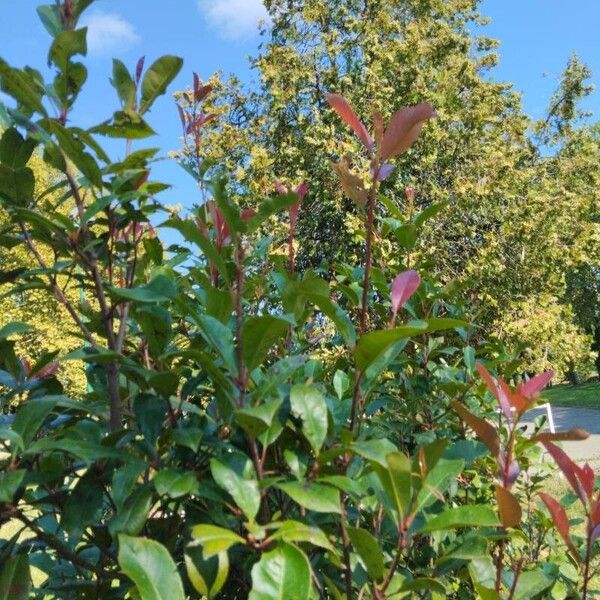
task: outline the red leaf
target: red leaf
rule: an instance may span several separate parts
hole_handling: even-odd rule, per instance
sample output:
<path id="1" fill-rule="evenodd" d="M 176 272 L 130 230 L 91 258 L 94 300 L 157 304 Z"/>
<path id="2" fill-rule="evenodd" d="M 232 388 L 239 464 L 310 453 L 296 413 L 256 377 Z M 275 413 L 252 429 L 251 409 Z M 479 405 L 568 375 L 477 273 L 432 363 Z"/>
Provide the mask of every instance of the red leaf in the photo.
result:
<path id="1" fill-rule="evenodd" d="M 59 363 L 51 362 L 42 368 L 34 374 L 37 379 L 41 379 L 45 377 L 49 377 L 55 375 L 59 369 Z"/>
<path id="2" fill-rule="evenodd" d="M 505 488 L 496 484 L 496 494 L 501 523 L 505 527 L 515 527 L 521 522 L 522 510 L 520 504 L 513 494 Z"/>
<path id="3" fill-rule="evenodd" d="M 570 537 L 570 527 L 568 518 L 564 507 L 557 502 L 553 497 L 546 493 L 540 493 L 538 494 L 548 509 L 554 524 L 558 532 L 569 547 L 572 547 L 572 543 Z"/>
<path id="4" fill-rule="evenodd" d="M 327 94 L 326 98 L 331 107 L 335 110 L 342 119 L 348 124 L 363 143 L 369 150 L 373 145 L 373 141 L 365 126 L 355 113 L 344 97 L 339 94 Z"/>
<path id="5" fill-rule="evenodd" d="M 303 200 L 309 189 L 309 185 L 307 182 L 303 182 L 297 186 L 295 190 L 295 194 L 297 195 L 300 202 Z"/>
<path id="6" fill-rule="evenodd" d="M 493 426 L 483 419 L 470 412 L 464 405 L 456 401 L 451 404 L 456 411 L 465 422 L 469 426 L 486 445 L 494 457 L 498 457 L 500 450 L 500 441 L 497 433 Z"/>
<path id="7" fill-rule="evenodd" d="M 579 428 L 575 428 L 564 432 L 557 432 L 553 433 L 549 432 L 543 432 L 536 435 L 531 438 L 531 441 L 539 442 L 552 441 L 579 441 L 587 439 L 590 434 L 584 430 Z"/>
<path id="8" fill-rule="evenodd" d="M 145 55 L 138 60 L 138 62 L 136 68 L 136 84 L 139 84 L 142 74 L 144 66 L 145 60 Z"/>
<path id="9" fill-rule="evenodd" d="M 572 488 L 584 504 L 587 502 L 587 498 L 585 490 L 581 484 L 579 478 L 579 473 L 581 470 L 567 454 L 560 448 L 548 440 L 542 442 L 546 449 L 553 458 L 565 476 Z"/>
<path id="10" fill-rule="evenodd" d="M 386 160 L 401 153 L 409 148 L 417 139 L 421 131 L 424 122 L 434 117 L 433 107 L 428 103 L 421 103 L 415 106 L 403 108 L 393 115 L 383 137 L 381 149 L 382 160 Z"/>
<path id="11" fill-rule="evenodd" d="M 552 369 L 543 373 L 533 377 L 526 382 L 522 383 L 517 386 L 517 392 L 528 399 L 532 399 L 537 396 L 553 377 L 555 372 Z"/>
<path id="12" fill-rule="evenodd" d="M 393 318 L 395 318 L 400 308 L 411 298 L 418 288 L 421 282 L 421 278 L 417 272 L 413 270 L 408 270 L 399 274 L 394 280 L 391 287 L 391 291 Z"/>
<path id="13" fill-rule="evenodd" d="M 586 462 L 583 468 L 580 468 L 578 472 L 579 479 L 588 497 L 592 497 L 594 490 L 595 478 L 595 474 L 593 470 L 587 462 Z"/>
<path id="14" fill-rule="evenodd" d="M 484 381 L 489 390 L 495 397 L 504 415 L 509 419 L 512 417 L 511 412 L 509 399 L 503 389 L 499 388 L 489 372 L 481 363 L 476 363 L 476 369 Z"/>

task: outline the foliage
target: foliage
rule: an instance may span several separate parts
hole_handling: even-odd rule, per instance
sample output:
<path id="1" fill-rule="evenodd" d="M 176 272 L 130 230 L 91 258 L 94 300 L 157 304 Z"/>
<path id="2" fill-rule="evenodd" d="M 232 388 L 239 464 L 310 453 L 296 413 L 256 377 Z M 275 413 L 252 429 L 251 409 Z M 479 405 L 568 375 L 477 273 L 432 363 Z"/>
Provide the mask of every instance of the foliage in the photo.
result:
<path id="1" fill-rule="evenodd" d="M 296 221 L 321 191 L 314 180 L 275 185 L 268 196 L 253 193 L 199 154 L 205 129 L 214 118 L 203 106 L 211 90 L 195 75 L 191 93 L 179 105 L 190 157 L 182 166 L 197 180 L 204 202 L 185 218 L 171 214 L 156 197 L 167 186 L 150 178 L 156 149 L 133 149 L 131 142 L 154 135 L 146 119 L 155 100 L 165 92 L 182 65 L 179 58 L 165 55 L 147 67 L 142 58 L 133 73 L 115 59 L 112 81 L 121 104 L 111 118 L 86 131 L 71 123 L 71 109 L 86 79 L 86 30 L 77 28 L 79 17 L 93 0 L 67 0 L 38 9 L 52 40 L 48 58 L 56 73 L 49 84 L 34 69 L 16 69 L 0 60 L 0 85 L 18 106 L 1 108 L 7 127 L 0 141 L 0 203 L 11 219 L 5 233 L 20 238 L 31 260 L 13 285 L 36 287 L 57 299 L 69 316 L 63 331 L 80 339 L 79 348 L 27 367 L 17 356 L 16 341 L 29 330 L 26 323 L 9 322 L 0 329 L 3 420 L 0 430 L 0 522 L 22 527 L 11 539 L 0 541 L 0 595 L 20 598 L 230 598 L 271 599 L 447 597 L 532 598 L 550 592 L 559 597 L 590 589 L 591 527 L 583 553 L 578 540 L 564 535 L 564 521 L 551 514 L 570 551 L 565 554 L 537 495 L 545 477 L 538 444 L 585 438 L 586 432 L 544 433 L 540 422 L 529 434 L 519 426 L 521 415 L 535 404 L 551 372 L 520 381 L 513 390 L 481 364 L 515 378 L 520 365 L 496 343 L 478 343 L 459 295 L 432 271 L 411 263 L 409 254 L 386 263 L 378 249 L 408 229 L 418 234 L 439 208 L 403 212 L 383 192 L 394 167 L 431 127 L 432 107 L 428 102 L 376 115 L 369 129 L 343 96 L 331 93 L 313 109 L 333 124 L 333 113 L 347 125 L 342 146 L 355 152 L 348 162 L 343 151 L 331 165 L 362 226 L 365 248 L 324 270 L 298 268 Z M 82 360 L 87 364 L 87 391 L 72 399 L 57 386 L 53 361 Z M 58 180 L 48 189 L 38 190 L 30 160 L 35 147 Z M 65 272 L 73 272 L 88 301 L 76 306 L 60 285 Z M 592 497 L 589 469 L 578 471 L 559 457 L 559 466 Z M 113 162 L 102 147 L 103 136 L 124 140 L 126 157 Z M 71 216 L 44 200 L 52 191 L 74 205 Z M 159 236 L 162 229 L 176 230 L 186 242 L 165 247 Z M 30 591 L 28 572 L 35 566 L 46 578 Z M 502 411 L 485 395 L 480 376 Z M 348 130 L 356 134 L 359 144 L 346 140 Z M 39 249 L 51 248 L 48 263 Z"/>
<path id="2" fill-rule="evenodd" d="M 535 122 L 522 109 L 519 95 L 508 84 L 495 82 L 488 72 L 497 64 L 497 41 L 486 36 L 477 0 L 421 1 L 374 0 L 370 1 L 272 0 L 266 3 L 273 22 L 253 63 L 259 86 L 247 88 L 212 77 L 216 98 L 207 111 L 221 115 L 207 126 L 202 156 L 219 164 L 224 161 L 242 187 L 260 194 L 270 191 L 274 177 L 289 183 L 308 179 L 313 186 L 297 228 L 299 266 L 332 269 L 337 262 L 362 260 L 364 230 L 361 218 L 339 187 L 327 160 L 351 155 L 357 176 L 368 178 L 368 162 L 355 154 L 360 141 L 335 136 L 336 120 L 323 109 L 325 92 L 340 91 L 370 120 L 375 109 L 388 116 L 402 105 L 428 100 L 436 108 L 437 118 L 424 132 L 420 144 L 399 159 L 396 170 L 385 180 L 381 190 L 402 216 L 381 205 L 382 213 L 394 226 L 394 235 L 377 246 L 374 256 L 380 264 L 395 263 L 398 256 L 410 255 L 410 265 L 435 271 L 441 282 L 461 285 L 466 297 L 474 300 L 468 314 L 508 344 L 515 338 L 503 335 L 525 303 L 539 301 L 550 295 L 569 305 L 571 297 L 565 293 L 565 275 L 582 265 L 598 265 L 598 129 L 587 124 L 579 103 L 590 93 L 589 70 L 575 57 L 571 57 L 544 119 Z M 437 217 L 426 222 L 418 236 L 411 220 L 414 211 L 437 209 Z M 587 338 L 573 334 L 573 357 L 587 357 Z M 542 353 L 557 353 L 533 335 L 520 341 Z M 549 327 L 561 328 L 560 311 L 548 311 Z M 568 361 L 553 363 L 562 375 L 573 367 Z M 405 187 L 416 188 L 413 199 L 405 199 Z M 525 365 L 534 372 L 540 365 L 535 359 Z M 586 359 L 577 368 L 587 370 Z"/>
<path id="3" fill-rule="evenodd" d="M 25 321 L 32 327 L 31 331 L 17 340 L 17 355 L 34 365 L 44 352 L 66 353 L 76 348 L 79 343 L 77 337 L 65 334 L 65 323 L 69 318 L 68 314 L 59 302 L 43 290 L 23 287 L 13 288 L 10 283 L 18 273 L 27 268 L 31 261 L 27 249 L 20 244 L 18 238 L 10 236 L 10 219 L 4 209 L 0 213 L 0 228 L 7 231 L 3 236 L 3 244 L 0 250 L 0 261 L 3 270 L 0 288 L 0 311 L 3 323 L 14 321 Z M 61 364 L 57 377 L 69 395 L 78 395 L 85 391 L 86 381 L 82 362 L 76 361 Z M 34 155 L 29 163 L 35 174 L 36 193 L 40 195 L 56 182 L 53 170 L 43 163 L 41 157 Z M 78 304 L 81 294 L 76 278 L 67 272 L 59 277 L 63 290 L 73 303 Z M 62 206 L 59 210 L 66 215 L 72 207 L 62 203 L 59 194 L 48 194 L 41 205 Z M 52 252 L 49 246 L 42 243 L 39 247 L 40 254 L 46 262 L 52 261 Z"/>

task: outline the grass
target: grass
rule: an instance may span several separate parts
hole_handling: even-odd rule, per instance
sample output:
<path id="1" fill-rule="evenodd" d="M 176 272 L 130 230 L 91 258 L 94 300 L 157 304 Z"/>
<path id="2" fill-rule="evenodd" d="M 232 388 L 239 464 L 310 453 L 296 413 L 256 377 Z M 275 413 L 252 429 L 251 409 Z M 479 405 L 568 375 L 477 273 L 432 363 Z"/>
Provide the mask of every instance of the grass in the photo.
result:
<path id="1" fill-rule="evenodd" d="M 600 382 L 582 384 L 575 386 L 568 384 L 562 384 L 546 390 L 543 394 L 544 398 L 553 405 L 583 408 L 595 408 L 600 409 Z"/>

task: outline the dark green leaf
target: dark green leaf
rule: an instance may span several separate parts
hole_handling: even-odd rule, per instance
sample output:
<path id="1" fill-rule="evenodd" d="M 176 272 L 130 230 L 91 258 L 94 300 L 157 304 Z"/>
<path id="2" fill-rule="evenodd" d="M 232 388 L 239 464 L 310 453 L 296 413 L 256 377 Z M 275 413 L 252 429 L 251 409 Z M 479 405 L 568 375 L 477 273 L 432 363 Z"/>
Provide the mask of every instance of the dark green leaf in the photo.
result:
<path id="1" fill-rule="evenodd" d="M 0 503 L 12 503 L 14 495 L 21 484 L 26 473 L 26 470 L 19 469 L 19 470 L 0 472 Z"/>
<path id="2" fill-rule="evenodd" d="M 352 527 L 348 527 L 347 531 L 354 548 L 361 558 L 365 565 L 370 578 L 375 581 L 379 580 L 383 577 L 384 571 L 384 558 L 381 549 L 377 540 L 371 533 L 366 530 Z"/>
<path id="3" fill-rule="evenodd" d="M 262 316 L 250 317 L 245 320 L 243 329 L 242 342 L 244 356 L 244 360 L 250 372 L 262 364 L 272 347 L 286 335 L 291 323 L 287 320 L 268 315 Z"/>
<path id="4" fill-rule="evenodd" d="M 156 474 L 152 481 L 159 495 L 167 495 L 171 498 L 176 498 L 190 494 L 197 490 L 198 486 L 198 482 L 193 472 L 180 472 L 173 469 L 163 469 Z"/>
<path id="5" fill-rule="evenodd" d="M 29 560 L 27 554 L 21 554 L 10 558 L 2 565 L 0 565 L 0 600 L 26 600 L 30 597 L 31 579 Z"/>

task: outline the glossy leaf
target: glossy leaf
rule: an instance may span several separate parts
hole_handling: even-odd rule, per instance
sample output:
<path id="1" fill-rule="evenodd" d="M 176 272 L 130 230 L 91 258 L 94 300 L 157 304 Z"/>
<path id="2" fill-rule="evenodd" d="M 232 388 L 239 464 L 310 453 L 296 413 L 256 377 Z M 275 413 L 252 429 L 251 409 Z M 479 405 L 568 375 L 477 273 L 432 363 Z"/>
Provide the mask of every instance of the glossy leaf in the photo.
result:
<path id="1" fill-rule="evenodd" d="M 228 529 L 208 524 L 200 524 L 192 527 L 191 534 L 193 539 L 203 546 L 204 558 L 209 558 L 227 550 L 234 545 L 239 544 L 244 544 L 245 540 L 241 537 Z"/>
<path id="2" fill-rule="evenodd" d="M 354 351 L 354 357 L 358 368 L 362 371 L 366 370 L 371 364 L 393 344 L 400 340 L 418 336 L 426 333 L 466 327 L 467 323 L 459 320 L 440 318 L 433 318 L 426 321 L 416 321 L 403 326 L 396 327 L 391 329 L 376 331 L 367 334 L 360 338 Z"/>
<path id="3" fill-rule="evenodd" d="M 122 570 L 134 583 L 138 592 L 143 600 L 185 600 L 185 596 L 182 583 L 175 564 L 166 548 L 156 541 L 144 538 L 127 536 L 122 534 L 119 537 L 119 546 L 118 561 Z"/>
<path id="4" fill-rule="evenodd" d="M 341 513 L 339 491 L 330 486 L 311 482 L 285 482 L 276 485 L 301 506 L 312 511 L 322 513 Z"/>
<path id="5" fill-rule="evenodd" d="M 256 516 L 260 507 L 261 498 L 257 480 L 255 479 L 246 479 L 238 474 L 232 469 L 215 459 L 210 460 L 211 471 L 216 483 L 230 494 L 238 506 L 245 514 L 249 520 L 253 520 Z"/>
<path id="6" fill-rule="evenodd" d="M 296 600 L 309 600 L 311 589 L 311 569 L 309 561 L 303 552 L 291 544 L 280 544 L 273 550 L 263 554 L 260 560 L 252 569 L 252 589 L 247 600 L 288 600 L 292 597 Z"/>
<path id="7" fill-rule="evenodd" d="M 186 568 L 188 576 L 195 590 L 202 595 L 211 599 L 216 597 L 226 582 L 229 571 L 229 559 L 227 551 L 223 551 L 207 559 L 202 554 L 202 549 L 199 547 L 188 546 L 184 558 Z"/>
<path id="8" fill-rule="evenodd" d="M 141 98 L 140 113 L 143 114 L 149 110 L 156 99 L 167 91 L 168 86 L 178 74 L 183 64 L 183 60 L 175 56 L 166 55 L 155 61 L 149 68 L 145 74 L 141 86 Z"/>
<path id="9" fill-rule="evenodd" d="M 447 509 L 430 519 L 421 530 L 423 532 L 429 532 L 466 527 L 494 527 L 500 525 L 498 517 L 491 506 L 473 504 L 475 505 L 466 505 Z"/>
<path id="10" fill-rule="evenodd" d="M 193 472 L 181 472 L 170 469 L 165 469 L 158 472 L 155 476 L 152 481 L 159 495 L 166 495 L 172 498 L 178 498 L 192 493 L 198 489 L 198 482 Z"/>

